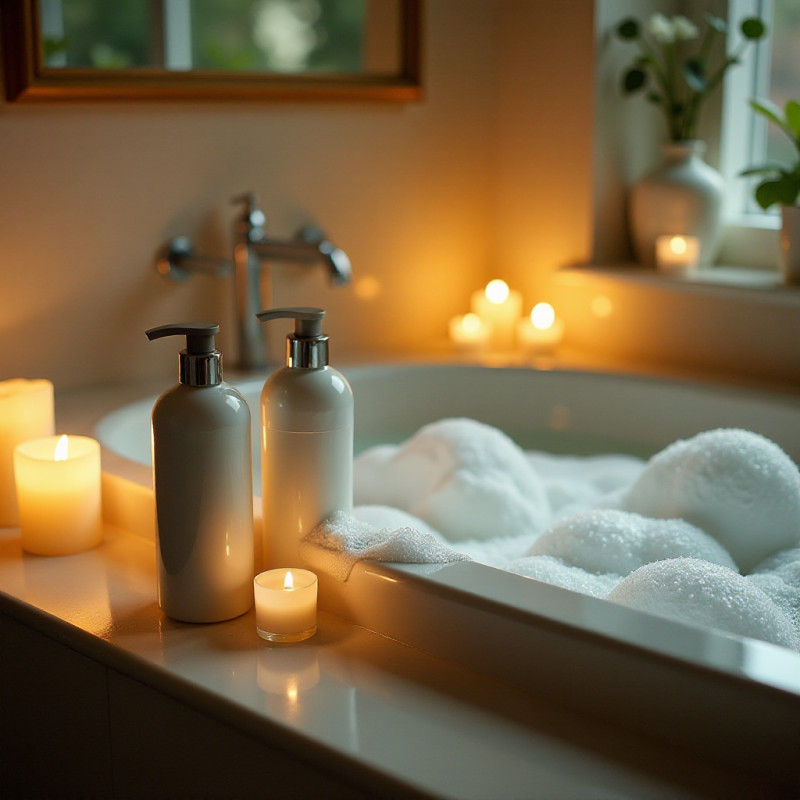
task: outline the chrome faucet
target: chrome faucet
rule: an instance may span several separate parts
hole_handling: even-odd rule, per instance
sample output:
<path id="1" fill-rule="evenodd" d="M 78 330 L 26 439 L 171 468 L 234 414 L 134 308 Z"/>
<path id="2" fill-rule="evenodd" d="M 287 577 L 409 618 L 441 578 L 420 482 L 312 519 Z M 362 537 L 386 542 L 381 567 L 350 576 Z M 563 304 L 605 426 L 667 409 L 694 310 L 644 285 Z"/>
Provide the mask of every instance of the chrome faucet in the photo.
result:
<path id="1" fill-rule="evenodd" d="M 225 277 L 233 273 L 235 285 L 235 305 L 238 341 L 238 358 L 236 366 L 246 370 L 258 369 L 268 365 L 263 337 L 265 332 L 255 316 L 259 311 L 271 307 L 271 281 L 260 281 L 262 265 L 270 261 L 288 261 L 308 265 L 321 264 L 325 266 L 334 285 L 347 284 L 351 279 L 352 273 L 349 258 L 345 252 L 331 243 L 321 230 L 313 226 L 302 227 L 293 239 L 284 241 L 269 238 L 265 230 L 266 218 L 260 207 L 255 193 L 250 192 L 232 199 L 233 204 L 242 204 L 243 211 L 235 220 L 233 227 L 233 259 L 199 257 L 194 254 L 191 240 L 184 236 L 171 239 L 157 261 L 157 271 L 172 282 L 182 282 L 195 272 Z"/>

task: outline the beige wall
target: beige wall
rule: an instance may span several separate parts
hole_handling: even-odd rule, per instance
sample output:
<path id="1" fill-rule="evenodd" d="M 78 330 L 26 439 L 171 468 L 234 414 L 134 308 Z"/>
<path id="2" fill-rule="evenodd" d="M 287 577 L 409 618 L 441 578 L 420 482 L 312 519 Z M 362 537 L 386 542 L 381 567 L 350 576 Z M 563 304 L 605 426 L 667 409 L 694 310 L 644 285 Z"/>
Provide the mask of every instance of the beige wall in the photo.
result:
<path id="1" fill-rule="evenodd" d="M 425 7 L 425 100 L 405 106 L 155 103 L 0 104 L 0 267 L 2 271 L 0 376 L 47 376 L 60 388 L 172 373 L 175 347 L 169 342 L 148 343 L 142 331 L 152 325 L 188 318 L 215 318 L 230 330 L 230 284 L 198 277 L 181 286 L 168 286 L 152 269 L 156 249 L 171 236 L 189 234 L 206 254 L 228 254 L 231 196 L 249 188 L 259 192 L 273 236 L 288 236 L 304 221 L 320 223 L 351 256 L 357 278 L 374 277 L 380 292 L 371 299 L 359 299 L 356 287 L 330 289 L 322 272 L 279 266 L 274 273 L 275 303 L 319 304 L 329 310 L 328 330 L 339 354 L 378 348 L 384 354 L 431 349 L 444 341 L 448 317 L 466 310 L 470 292 L 497 273 L 526 291 L 526 304 L 533 302 L 539 276 L 563 263 L 586 259 L 591 234 L 592 4 L 589 0 L 427 0 Z"/>
<path id="2" fill-rule="evenodd" d="M 497 181 L 493 237 L 494 271 L 523 292 L 526 312 L 547 294 L 551 273 L 566 265 L 588 262 L 591 256 L 593 143 L 595 126 L 593 94 L 594 54 L 593 4 L 587 0 L 568 0 L 536 2 L 525 0 L 499 0 L 497 112 L 497 132 L 494 171 Z"/>

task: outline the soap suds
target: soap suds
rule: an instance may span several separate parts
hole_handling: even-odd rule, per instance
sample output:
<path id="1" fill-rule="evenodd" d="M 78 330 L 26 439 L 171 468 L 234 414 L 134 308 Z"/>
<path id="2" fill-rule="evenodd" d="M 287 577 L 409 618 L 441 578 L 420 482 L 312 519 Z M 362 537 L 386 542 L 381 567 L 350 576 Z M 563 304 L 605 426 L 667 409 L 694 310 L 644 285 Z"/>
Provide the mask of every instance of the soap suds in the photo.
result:
<path id="1" fill-rule="evenodd" d="M 697 559 L 677 558 L 647 564 L 634 572 L 618 584 L 606 597 L 609 601 L 675 620 L 756 638 L 788 647 L 797 647 L 796 636 L 789 618 L 761 589 L 733 570 Z"/>
<path id="2" fill-rule="evenodd" d="M 755 433 L 734 428 L 703 432 L 690 439 L 677 441 L 652 458 L 623 500 L 623 508 L 651 517 L 682 518 L 702 529 L 725 547 L 743 571 L 749 572 L 768 556 L 776 551 L 797 545 L 800 541 L 800 473 L 796 465 L 776 444 Z"/>
<path id="3" fill-rule="evenodd" d="M 527 555 L 551 555 L 566 563 L 593 573 L 611 573 L 627 575 L 640 567 L 652 562 L 681 556 L 698 558 L 733 569 L 737 566 L 725 549 L 703 531 L 681 519 L 651 519 L 638 514 L 617 510 L 590 510 L 575 514 L 553 525 L 535 541 L 528 551 Z"/>
<path id="4" fill-rule="evenodd" d="M 471 419 L 446 419 L 425 426 L 400 447 L 380 447 L 363 454 L 354 464 L 355 503 L 393 506 L 420 518 L 452 542 L 471 539 L 486 539 L 531 530 L 540 532 L 546 525 L 550 507 L 543 485 L 521 449 L 501 431 Z"/>
<path id="5" fill-rule="evenodd" d="M 352 517 L 343 515 L 319 527 L 310 538 L 320 565 L 344 580 L 358 558 L 429 564 L 471 559 L 576 591 L 683 621 L 800 649 L 800 471 L 776 444 L 753 432 L 730 429 L 708 431 L 669 446 L 648 461 L 625 455 L 579 457 L 522 451 L 508 436 L 489 426 L 467 419 L 446 419 L 424 427 L 403 444 L 377 446 L 358 457 L 354 466 L 356 508 Z"/>

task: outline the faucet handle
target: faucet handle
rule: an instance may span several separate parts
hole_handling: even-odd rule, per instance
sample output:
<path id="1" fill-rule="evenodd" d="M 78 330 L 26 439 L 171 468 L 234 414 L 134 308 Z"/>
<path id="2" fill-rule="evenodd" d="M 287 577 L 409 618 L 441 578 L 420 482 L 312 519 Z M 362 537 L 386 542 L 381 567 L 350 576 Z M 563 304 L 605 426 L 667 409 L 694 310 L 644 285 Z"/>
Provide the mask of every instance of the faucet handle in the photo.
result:
<path id="1" fill-rule="evenodd" d="M 243 212 L 237 223 L 238 228 L 246 237 L 250 241 L 261 241 L 266 237 L 266 233 L 264 229 L 266 222 L 266 218 L 259 205 L 258 195 L 253 191 L 249 191 L 242 194 L 235 196 L 231 199 L 232 205 L 244 204 Z"/>
<path id="2" fill-rule="evenodd" d="M 248 209 L 251 210 L 258 207 L 259 204 L 258 195 L 255 191 L 246 191 L 231 198 L 231 203 L 235 205 L 237 204 L 244 203 L 248 205 Z"/>

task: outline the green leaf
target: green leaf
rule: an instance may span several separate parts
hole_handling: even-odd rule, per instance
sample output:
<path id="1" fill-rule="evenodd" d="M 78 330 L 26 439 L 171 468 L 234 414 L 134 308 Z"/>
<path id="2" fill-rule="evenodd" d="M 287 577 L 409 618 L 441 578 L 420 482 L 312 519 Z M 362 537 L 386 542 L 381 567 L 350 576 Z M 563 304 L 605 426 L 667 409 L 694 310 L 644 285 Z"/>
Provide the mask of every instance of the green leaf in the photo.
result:
<path id="1" fill-rule="evenodd" d="M 791 205 L 795 204 L 800 194 L 800 178 L 796 175 L 783 173 L 779 179 L 764 181 L 757 186 L 755 193 L 755 198 L 759 205 L 765 210 L 774 204 Z"/>
<path id="2" fill-rule="evenodd" d="M 751 167 L 740 172 L 739 175 L 743 177 L 758 175 L 771 174 L 777 173 L 782 174 L 786 174 L 786 169 L 784 165 L 779 163 L 768 163 L 759 166 Z"/>
<path id="3" fill-rule="evenodd" d="M 625 39 L 636 39 L 639 35 L 640 27 L 638 21 L 633 18 L 626 18 L 617 26 L 617 33 L 620 38 Z"/>
<path id="4" fill-rule="evenodd" d="M 626 72 L 623 78 L 622 88 L 624 93 L 629 94 L 639 90 L 646 84 L 647 76 L 643 70 L 637 68 L 633 68 Z"/>
<path id="5" fill-rule="evenodd" d="M 741 24 L 741 32 L 746 39 L 753 40 L 757 40 L 763 37 L 766 32 L 766 27 L 760 19 L 753 17 L 744 20 Z"/>
<path id="6" fill-rule="evenodd" d="M 755 194 L 755 198 L 757 202 L 762 209 L 766 210 L 773 205 L 780 202 L 780 194 L 779 189 L 780 185 L 780 181 L 774 180 L 763 182 L 756 187 Z"/>
<path id="7" fill-rule="evenodd" d="M 724 19 L 708 13 L 705 16 L 706 20 L 711 28 L 717 32 L 723 34 L 727 33 L 728 29 L 727 23 Z"/>
<path id="8" fill-rule="evenodd" d="M 794 133 L 795 137 L 800 139 L 800 102 L 793 100 L 791 100 L 786 103 L 785 110 L 785 118 L 788 125 Z"/>
<path id="9" fill-rule="evenodd" d="M 692 90 L 700 93 L 705 92 L 708 88 L 708 82 L 705 75 L 705 64 L 699 59 L 691 59 L 682 65 L 682 73 L 687 83 Z"/>
<path id="10" fill-rule="evenodd" d="M 750 99 L 750 105 L 755 111 L 776 124 L 781 128 L 786 129 L 786 123 L 782 118 L 782 111 L 778 106 L 768 99 L 758 99 L 760 100 Z"/>

